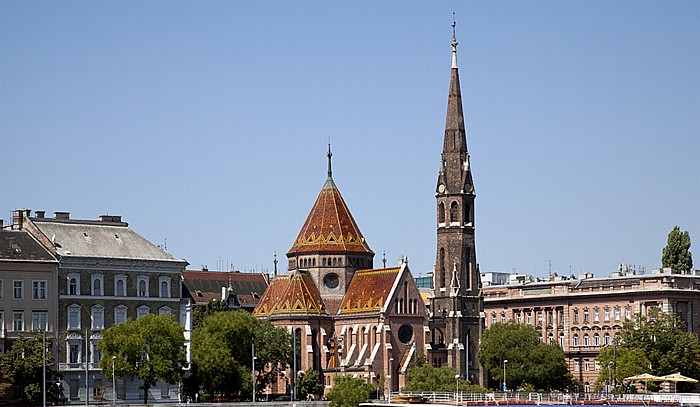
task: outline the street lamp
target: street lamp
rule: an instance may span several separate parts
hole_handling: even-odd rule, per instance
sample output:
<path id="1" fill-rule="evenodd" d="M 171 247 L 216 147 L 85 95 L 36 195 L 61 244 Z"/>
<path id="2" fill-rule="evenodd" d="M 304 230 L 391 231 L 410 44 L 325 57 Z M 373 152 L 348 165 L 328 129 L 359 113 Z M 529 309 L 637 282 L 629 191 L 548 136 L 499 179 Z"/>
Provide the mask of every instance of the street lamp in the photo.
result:
<path id="1" fill-rule="evenodd" d="M 458 374 L 455 375 L 456 383 L 456 388 L 455 401 L 455 405 L 459 405 L 459 381 L 460 375 Z"/>
<path id="2" fill-rule="evenodd" d="M 112 373 L 113 379 L 112 377 L 113 385 L 113 405 L 116 404 L 116 385 L 115 368 L 115 364 L 116 356 L 112 356 Z"/>
<path id="3" fill-rule="evenodd" d="M 255 403 L 256 399 L 256 386 L 255 365 L 255 361 L 258 359 L 255 355 L 255 351 L 254 342 L 252 345 L 252 385 L 253 383 L 252 390 L 252 402 Z"/>
<path id="4" fill-rule="evenodd" d="M 389 403 L 391 402 L 391 398 L 392 378 L 392 369 L 393 357 L 392 357 L 390 358 L 389 359 L 389 374 L 388 393 L 388 399 Z"/>
<path id="5" fill-rule="evenodd" d="M 503 391 L 507 391 L 506 380 L 506 365 L 508 362 L 508 360 L 506 358 L 503 362 Z"/>

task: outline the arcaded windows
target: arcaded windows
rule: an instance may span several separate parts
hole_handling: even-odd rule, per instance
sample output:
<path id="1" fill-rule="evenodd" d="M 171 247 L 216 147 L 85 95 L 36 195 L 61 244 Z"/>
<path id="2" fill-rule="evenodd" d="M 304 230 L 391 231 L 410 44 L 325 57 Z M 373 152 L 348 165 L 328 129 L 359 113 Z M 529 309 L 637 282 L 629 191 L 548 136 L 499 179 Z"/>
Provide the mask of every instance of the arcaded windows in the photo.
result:
<path id="1" fill-rule="evenodd" d="M 170 288 L 171 278 L 169 277 L 159 277 L 160 297 L 163 298 L 170 298 L 171 296 Z"/>
<path id="2" fill-rule="evenodd" d="M 91 276 L 92 284 L 92 295 L 95 296 L 102 296 L 103 294 L 103 275 L 101 274 L 94 274 Z"/>
<path id="3" fill-rule="evenodd" d="M 67 277 L 68 289 L 68 294 L 71 295 L 80 295 L 80 278 L 79 274 L 75 273 L 69 273 Z"/>
<path id="4" fill-rule="evenodd" d="M 100 305 L 96 305 L 92 307 L 91 312 L 92 330 L 104 329 L 104 307 Z"/>
<path id="5" fill-rule="evenodd" d="M 117 325 L 126 322 L 127 318 L 127 307 L 126 307 L 122 305 L 119 305 L 115 307 L 114 312 L 114 320 L 115 325 Z"/>
<path id="6" fill-rule="evenodd" d="M 75 304 L 68 307 L 68 324 L 67 328 L 70 330 L 80 329 L 81 309 L 79 305 Z"/>
<path id="7" fill-rule="evenodd" d="M 459 221 L 459 207 L 458 202 L 454 201 L 451 203 L 450 210 L 450 222 L 453 223 L 458 223 Z"/>
<path id="8" fill-rule="evenodd" d="M 117 296 L 121 297 L 126 296 L 126 275 L 120 274 L 118 274 L 114 276 L 115 283 L 114 288 L 115 286 L 115 291 L 114 295 Z"/>
<path id="9" fill-rule="evenodd" d="M 47 299 L 47 280 L 36 280 L 32 282 L 32 298 L 34 299 L 43 300 Z"/>
<path id="10" fill-rule="evenodd" d="M 445 222 L 445 206 L 443 202 L 441 202 L 439 203 L 438 212 L 438 221 L 440 224 L 444 224 Z"/>
<path id="11" fill-rule="evenodd" d="M 149 278 L 145 276 L 141 276 L 137 277 L 137 296 L 142 297 L 148 297 L 149 295 Z"/>

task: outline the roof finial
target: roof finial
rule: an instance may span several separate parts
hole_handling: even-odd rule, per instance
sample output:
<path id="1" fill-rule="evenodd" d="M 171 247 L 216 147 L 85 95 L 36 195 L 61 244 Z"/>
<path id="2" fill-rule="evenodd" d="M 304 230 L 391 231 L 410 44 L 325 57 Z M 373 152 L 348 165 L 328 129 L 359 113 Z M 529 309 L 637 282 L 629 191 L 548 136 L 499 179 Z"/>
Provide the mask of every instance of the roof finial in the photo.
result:
<path id="1" fill-rule="evenodd" d="M 328 145 L 328 151 L 327 155 L 328 159 L 328 178 L 330 179 L 332 178 L 331 159 L 332 155 L 330 142 Z"/>
<path id="2" fill-rule="evenodd" d="M 276 251 L 274 251 L 274 271 L 273 278 L 275 278 L 277 274 L 277 265 L 278 263 Z"/>
<path id="3" fill-rule="evenodd" d="M 452 52 L 452 68 L 458 68 L 457 63 L 457 59 L 456 55 L 457 51 L 457 47 L 458 43 L 456 39 L 456 30 L 455 32 L 456 25 L 455 14 L 453 11 L 453 22 L 452 27 L 453 35 L 451 44 L 453 49 Z"/>

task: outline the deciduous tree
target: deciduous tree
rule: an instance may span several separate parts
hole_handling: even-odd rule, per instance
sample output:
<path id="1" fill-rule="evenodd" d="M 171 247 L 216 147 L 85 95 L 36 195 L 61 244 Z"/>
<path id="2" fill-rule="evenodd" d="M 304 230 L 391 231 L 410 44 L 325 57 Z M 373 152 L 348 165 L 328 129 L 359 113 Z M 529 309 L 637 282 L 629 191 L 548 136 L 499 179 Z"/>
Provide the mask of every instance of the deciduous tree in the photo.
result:
<path id="1" fill-rule="evenodd" d="M 25 337 L 21 334 L 12 346 L 10 351 L 0 355 L 0 377 L 2 381 L 0 388 L 6 390 L 13 385 L 17 388 L 21 388 L 21 393 L 18 395 L 25 404 L 37 404 L 41 402 L 43 397 L 43 370 L 44 356 L 46 359 L 47 401 L 57 401 L 61 395 L 61 387 L 57 383 L 59 376 L 50 350 L 53 337 L 47 336 L 46 349 L 43 348 L 43 333 L 35 330 L 30 337 Z"/>
<path id="2" fill-rule="evenodd" d="M 182 378 L 183 370 L 186 365 L 183 328 L 172 315 L 159 315 L 149 314 L 134 320 L 129 320 L 124 323 L 110 327 L 102 333 L 103 338 L 98 344 L 98 349 L 103 353 L 99 363 L 103 373 L 108 379 L 112 379 L 112 356 L 117 356 L 114 360 L 116 376 L 121 377 L 128 375 L 143 379 L 144 403 L 148 403 L 148 390 L 159 381 L 163 381 L 173 384 Z"/>
<path id="3" fill-rule="evenodd" d="M 309 369 L 301 375 L 297 383 L 297 389 L 299 397 L 298 396 L 299 400 L 305 400 L 309 394 L 314 395 L 321 395 L 324 389 L 324 385 L 320 381 L 318 373 L 314 369 Z"/>
<path id="4" fill-rule="evenodd" d="M 331 402 L 329 407 L 357 407 L 362 402 L 366 401 L 374 388 L 363 380 L 358 378 L 354 378 L 350 376 L 343 375 L 334 377 L 334 383 L 332 388 L 327 395 L 327 397 Z"/>
<path id="5" fill-rule="evenodd" d="M 668 236 L 667 245 L 663 250 L 662 255 L 662 264 L 664 268 L 671 268 L 674 274 L 689 272 L 692 268 L 693 265 L 691 252 L 689 251 L 691 244 L 689 233 L 687 231 L 681 232 L 679 226 L 675 226 L 669 234 Z"/>

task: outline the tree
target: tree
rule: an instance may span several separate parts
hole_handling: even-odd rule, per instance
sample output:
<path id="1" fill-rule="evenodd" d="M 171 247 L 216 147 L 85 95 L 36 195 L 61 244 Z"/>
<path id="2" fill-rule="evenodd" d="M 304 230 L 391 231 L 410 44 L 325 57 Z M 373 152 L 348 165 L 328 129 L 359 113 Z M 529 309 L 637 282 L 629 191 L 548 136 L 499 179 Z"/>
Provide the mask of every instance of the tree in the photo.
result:
<path id="1" fill-rule="evenodd" d="M 529 384 L 540 390 L 563 389 L 570 384 L 571 378 L 566 365 L 563 350 L 556 344 L 545 344 L 540 341 L 541 334 L 532 327 L 511 321 L 507 323 L 498 323 L 494 324 L 484 332 L 478 353 L 478 357 L 482 364 L 488 371 L 497 389 L 503 381 L 503 362 L 507 359 L 507 386 L 512 389 Z"/>
<path id="2" fill-rule="evenodd" d="M 614 384 L 621 385 L 624 378 L 644 373 L 649 371 L 650 362 L 643 349 L 629 349 L 623 346 L 607 346 L 601 350 L 598 358 L 601 368 L 600 374 L 596 382 L 597 388 L 602 388 L 607 384 Z M 613 383 L 607 383 L 612 379 Z"/>
<path id="3" fill-rule="evenodd" d="M 700 342 L 695 334 L 687 331 L 686 325 L 677 315 L 664 313 L 659 308 L 650 308 L 645 316 L 636 314 L 634 320 L 626 321 L 618 335 L 620 339 L 617 349 L 617 357 L 618 371 L 615 376 L 619 384 L 627 374 L 650 373 L 656 375 L 664 375 L 677 372 L 690 377 L 700 377 Z M 602 355 L 604 363 L 611 361 L 609 349 Z M 679 389 L 683 389 L 687 384 L 679 383 Z"/>
<path id="4" fill-rule="evenodd" d="M 361 379 L 343 375 L 334 377 L 334 385 L 327 395 L 327 397 L 331 402 L 329 407 L 357 407 L 362 402 L 368 400 L 369 396 L 374 389 L 372 386 L 366 383 Z"/>
<path id="5" fill-rule="evenodd" d="M 674 226 L 674 227 L 668 236 L 667 245 L 663 250 L 662 255 L 662 266 L 665 268 L 671 268 L 674 274 L 688 272 L 693 268 L 692 258 L 692 254 L 689 250 L 691 245 L 690 237 L 687 231 L 681 232 L 679 226 Z"/>
<path id="6" fill-rule="evenodd" d="M 129 320 L 121 324 L 110 327 L 102 333 L 103 338 L 98 344 L 98 349 L 103 353 L 99 363 L 103 373 L 108 379 L 112 379 L 112 363 L 114 362 L 116 376 L 121 377 L 129 375 L 142 379 L 144 383 L 144 403 L 148 404 L 148 390 L 159 381 L 163 381 L 173 384 L 182 379 L 183 371 L 186 364 L 184 345 L 184 328 L 170 315 L 159 315 L 149 314 L 134 320 Z M 117 356 L 113 361 L 112 356 Z"/>
<path id="7" fill-rule="evenodd" d="M 43 372 L 44 354 L 46 358 L 47 401 L 57 401 L 62 393 L 62 389 L 57 383 L 60 376 L 56 369 L 51 350 L 53 338 L 47 336 L 46 341 L 47 348 L 43 350 L 43 333 L 34 330 L 32 337 L 26 338 L 21 334 L 13 344 L 9 352 L 0 354 L 0 374 L 4 383 L 0 387 L 6 389 L 13 385 L 22 389 L 19 396 L 25 404 L 37 404 L 41 402 L 43 397 Z"/>
<path id="8" fill-rule="evenodd" d="M 285 370 L 291 358 L 291 335 L 283 328 L 277 328 L 268 322 L 257 319 L 249 313 L 244 311 L 216 312 L 204 318 L 199 326 L 195 328 L 192 338 L 193 371 L 198 381 L 206 386 L 207 390 L 229 396 L 239 398 L 243 395 L 252 395 L 252 344 L 255 343 L 256 368 L 257 374 L 256 378 L 257 388 L 263 388 Z"/>
<path id="9" fill-rule="evenodd" d="M 212 299 L 204 306 L 198 305 L 193 308 L 192 323 L 195 328 L 197 327 L 206 316 L 211 315 L 218 312 L 224 312 L 233 311 L 229 307 L 227 302 L 222 300 L 216 299 Z"/>
<path id="10" fill-rule="evenodd" d="M 322 394 L 324 389 L 324 385 L 320 383 L 319 375 L 315 370 L 309 369 L 301 375 L 297 383 L 298 399 L 302 400 L 306 399 L 309 394 L 314 395 L 318 395 Z"/>
<path id="11" fill-rule="evenodd" d="M 457 389 L 457 380 L 459 380 L 459 389 L 465 391 L 483 391 L 484 389 L 479 386 L 472 385 L 467 381 L 461 378 L 456 380 L 457 370 L 450 367 L 442 367 L 438 368 L 426 363 L 409 367 L 408 372 L 407 383 L 402 390 L 425 392 L 429 391 L 442 392 L 455 392 Z"/>

